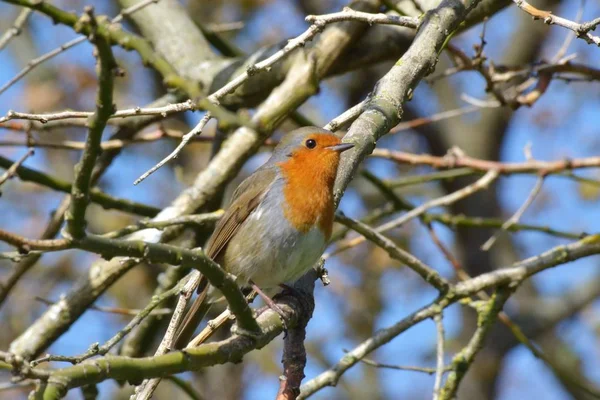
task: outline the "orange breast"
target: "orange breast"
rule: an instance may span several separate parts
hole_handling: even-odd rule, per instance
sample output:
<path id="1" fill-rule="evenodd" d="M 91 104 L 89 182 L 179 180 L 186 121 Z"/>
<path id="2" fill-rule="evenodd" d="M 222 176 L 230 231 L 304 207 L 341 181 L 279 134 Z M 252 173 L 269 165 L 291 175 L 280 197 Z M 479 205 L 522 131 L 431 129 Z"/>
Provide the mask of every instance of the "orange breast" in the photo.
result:
<path id="1" fill-rule="evenodd" d="M 331 235 L 334 216 L 333 201 L 333 187 L 339 162 L 339 154 L 331 151 L 317 149 L 313 151 L 309 150 L 299 152 L 286 161 L 279 164 L 286 183 L 284 187 L 284 196 L 286 203 L 284 214 L 288 221 L 300 232 L 306 233 L 317 224 L 328 240 Z"/>

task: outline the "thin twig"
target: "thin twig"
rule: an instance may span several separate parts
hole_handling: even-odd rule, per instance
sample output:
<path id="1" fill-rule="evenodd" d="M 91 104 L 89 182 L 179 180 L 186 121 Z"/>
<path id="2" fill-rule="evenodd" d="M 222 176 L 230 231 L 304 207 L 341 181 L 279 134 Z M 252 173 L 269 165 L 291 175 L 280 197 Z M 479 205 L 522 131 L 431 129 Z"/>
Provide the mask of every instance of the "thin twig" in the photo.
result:
<path id="1" fill-rule="evenodd" d="M 563 371 L 556 367 L 554 363 L 528 338 L 522 330 L 504 311 L 500 311 L 498 318 L 503 324 L 509 328 L 516 339 L 518 341 L 531 351 L 533 355 L 541 360 L 559 376 L 564 380 L 580 388 L 584 391 L 596 397 L 596 392 L 570 373 Z M 433 242 L 442 252 L 452 265 L 459 280 L 464 282 L 473 279 L 466 271 L 460 262 L 440 240 L 432 226 L 428 223 L 427 227 Z M 480 300 L 489 301 L 491 297 L 484 291 L 480 291 L 475 294 Z M 467 305 L 474 306 L 473 302 L 468 302 Z"/>
<path id="2" fill-rule="evenodd" d="M 417 372 L 428 373 L 426 374 L 432 375 L 436 373 L 438 369 L 436 368 L 432 368 L 409 366 L 404 366 L 377 362 L 368 358 L 363 358 L 359 361 L 366 365 L 378 368 L 398 370 L 404 371 Z M 444 367 L 443 371 L 444 373 L 449 371 L 448 367 Z M 348 351 L 344 349 L 344 352 L 348 352 Z"/>
<path id="3" fill-rule="evenodd" d="M 486 304 L 478 310 L 478 322 L 476 330 L 469 342 L 459 353 L 455 355 L 451 364 L 452 370 L 449 374 L 443 388 L 439 393 L 439 399 L 444 400 L 450 400 L 455 398 L 458 386 L 473 362 L 477 354 L 483 346 L 483 342 L 498 316 L 511 293 L 510 289 L 502 287 L 497 290 Z"/>
<path id="4" fill-rule="evenodd" d="M 207 322 L 207 326 L 195 337 L 186 345 L 186 348 L 191 348 L 196 347 L 205 342 L 209 338 L 222 326 L 232 317 L 232 313 L 229 309 L 225 309 L 221 314 L 215 318 Z"/>
<path id="5" fill-rule="evenodd" d="M 422 277 L 425 281 L 429 283 L 441 292 L 445 292 L 449 288 L 449 283 L 436 271 L 411 254 L 398 247 L 389 239 L 383 236 L 381 233 L 361 222 L 348 217 L 340 213 L 336 214 L 336 221 L 341 223 L 357 232 L 387 252 L 390 256 L 406 265 Z"/>
<path id="6" fill-rule="evenodd" d="M 429 209 L 442 206 L 446 206 L 471 195 L 476 192 L 487 188 L 499 175 L 498 171 L 494 169 L 490 169 L 486 174 L 475 182 L 459 190 L 445 196 L 431 200 L 411 210 L 399 218 L 384 224 L 374 229 L 375 232 L 382 233 L 394 228 L 398 227 L 412 219 L 423 214 Z M 328 254 L 329 257 L 356 246 L 364 242 L 367 239 L 362 235 L 342 243 L 332 252 Z"/>
<path id="7" fill-rule="evenodd" d="M 132 144 L 152 143 L 164 139 L 177 140 L 181 140 L 183 134 L 181 131 L 173 129 L 166 129 L 162 128 L 155 131 L 140 134 L 128 139 L 111 139 L 101 142 L 101 150 L 118 150 Z M 83 150 L 86 142 L 69 140 L 59 141 L 50 141 L 38 140 L 30 137 L 22 140 L 8 140 L 0 141 L 0 147 L 18 147 L 47 148 L 67 150 Z M 208 136 L 200 136 L 192 138 L 191 142 L 204 143 L 212 143 L 215 138 L 212 134 Z M 264 144 L 271 147 L 276 143 L 269 139 Z"/>
<path id="8" fill-rule="evenodd" d="M 576 34 L 573 32 L 568 32 L 563 43 L 552 60 L 557 61 L 564 57 L 572 41 L 576 38 Z M 586 0 L 582 0 L 575 19 L 576 23 L 580 23 L 583 16 Z"/>
<path id="9" fill-rule="evenodd" d="M 324 128 L 333 132 L 337 130 L 341 127 L 351 122 L 357 118 L 362 112 L 368 100 L 364 100 L 344 112 L 329 122 Z"/>
<path id="10" fill-rule="evenodd" d="M 24 68 L 15 76 L 0 88 L 0 94 L 3 93 L 35 68 L 44 62 L 69 49 L 87 40 L 87 36 L 81 36 L 63 44 L 57 48 L 34 59 L 30 60 Z M 142 1 L 122 11 L 121 13 L 111 20 L 111 23 L 118 23 L 122 21 L 124 17 L 133 13 L 151 4 L 156 3 L 161 0 L 142 0 Z M 0 123 L 3 122 L 0 118 Z"/>
<path id="11" fill-rule="evenodd" d="M 434 227 L 429 223 L 427 223 L 426 226 L 434 244 L 440 249 L 442 253 L 449 262 L 453 266 L 454 270 L 457 275 L 461 280 L 465 280 L 470 278 L 463 268 L 461 263 L 443 243 L 435 231 Z"/>
<path id="12" fill-rule="evenodd" d="M 2 186 L 5 182 L 11 178 L 16 175 L 16 173 L 19 168 L 26 160 L 26 159 L 34 154 L 34 150 L 33 149 L 29 149 L 22 157 L 13 164 L 1 175 L 0 176 L 0 186 Z"/>
<path id="13" fill-rule="evenodd" d="M 398 179 L 385 181 L 388 186 L 393 189 L 401 188 L 414 185 L 420 185 L 426 183 L 447 180 L 453 181 L 451 180 L 461 177 L 477 174 L 477 172 L 469 168 L 459 168 L 455 169 L 445 170 L 422 174 L 410 175 L 405 176 Z"/>
<path id="14" fill-rule="evenodd" d="M 183 136 L 181 141 L 177 147 L 166 157 L 147 171 L 134 181 L 134 185 L 138 184 L 164 165 L 171 160 L 177 157 L 178 155 L 192 138 L 200 134 L 204 128 L 211 118 L 210 112 L 207 112 L 200 121 L 191 131 L 187 133 Z"/>
<path id="15" fill-rule="evenodd" d="M 185 310 L 201 279 L 201 274 L 197 271 L 192 271 L 188 279 L 181 280 L 185 283 L 183 287 L 166 332 L 162 339 L 160 344 L 154 355 L 157 356 L 165 354 L 173 348 L 174 341 L 179 327 L 183 319 Z M 151 398 L 161 380 L 160 378 L 145 379 L 140 385 L 135 387 L 135 392 L 131 399 L 140 400 L 146 400 Z"/>
<path id="16" fill-rule="evenodd" d="M 27 22 L 27 20 L 32 12 L 32 9 L 25 8 L 20 12 L 15 21 L 12 27 L 4 33 L 0 39 L 0 51 L 5 48 L 8 43 L 9 43 L 11 39 L 17 36 L 21 33 L 23 25 Z"/>
<path id="17" fill-rule="evenodd" d="M 206 29 L 214 33 L 220 33 L 234 31 L 243 29 L 245 25 L 245 21 L 234 21 L 236 22 L 218 23 L 206 24 Z"/>
<path id="18" fill-rule="evenodd" d="M 176 376 L 171 375 L 163 378 L 171 382 L 180 389 L 192 400 L 202 400 L 204 399 L 192 385 L 186 381 Z"/>
<path id="19" fill-rule="evenodd" d="M 474 112 L 478 111 L 482 108 L 475 106 L 468 106 L 440 112 L 427 117 L 416 118 L 412 120 L 399 123 L 399 124 L 390 131 L 390 134 L 394 134 L 402 132 L 409 129 L 413 129 L 421 126 L 440 121 L 460 116 Z"/>
<path id="20" fill-rule="evenodd" d="M 501 232 L 504 232 L 513 225 L 519 222 L 520 219 L 529 206 L 531 205 L 541 190 L 544 182 L 545 176 L 541 174 L 536 181 L 534 186 L 528 196 L 526 200 L 512 217 L 507 220 L 502 226 L 501 229 L 488 239 L 480 248 L 484 251 L 489 251 L 496 241 Z"/>
<path id="21" fill-rule="evenodd" d="M 381 24 L 389 24 L 417 28 L 419 18 L 390 16 L 383 14 L 372 14 L 360 12 L 346 8 L 341 12 L 317 16 L 308 16 L 304 19 L 312 24 L 307 30 L 295 38 L 290 40 L 282 49 L 266 59 L 253 65 L 248 66 L 245 71 L 230 81 L 220 89 L 208 96 L 209 101 L 217 105 L 224 96 L 231 93 L 245 82 L 252 76 L 269 70 L 273 65 L 296 49 L 304 46 L 310 41 L 330 23 L 350 20 Z M 134 181 L 134 185 L 138 184 L 172 159 L 176 158 L 181 151 L 192 137 L 201 133 L 204 127 L 213 116 L 208 111 L 198 124 L 188 133 L 183 137 L 180 145 L 166 157 Z"/>
<path id="22" fill-rule="evenodd" d="M 444 344 L 445 336 L 443 322 L 443 311 L 433 317 L 436 326 L 437 336 L 437 341 L 436 372 L 433 393 L 433 399 L 438 400 L 439 398 L 441 387 L 444 370 Z"/>
<path id="23" fill-rule="evenodd" d="M 554 15 L 548 11 L 538 9 L 533 6 L 524 0 L 513 0 L 514 3 L 521 9 L 530 15 L 535 19 L 542 19 L 545 24 L 551 25 L 555 24 L 570 30 L 574 32 L 578 38 L 585 40 L 589 44 L 594 44 L 600 47 L 600 37 L 591 34 L 590 32 L 594 30 L 600 23 L 600 17 L 586 23 L 579 23 Z"/>
<path id="24" fill-rule="evenodd" d="M 375 14 L 357 11 L 345 6 L 342 11 L 334 13 L 318 16 L 310 15 L 305 18 L 306 22 L 317 23 L 319 20 L 326 24 L 345 21 L 356 21 L 365 22 L 371 25 L 378 24 L 401 26 L 416 29 L 419 24 L 419 19 L 415 17 L 411 17 L 391 15 L 380 13 Z"/>
<path id="25" fill-rule="evenodd" d="M 132 144 L 151 143 L 164 139 L 181 140 L 185 132 L 175 129 L 169 129 L 159 126 L 158 130 L 139 134 L 127 139 L 121 139 L 115 138 L 106 140 L 101 143 L 101 150 L 118 150 Z M 86 142 L 69 140 L 59 141 L 49 141 L 37 140 L 30 136 L 20 140 L 5 140 L 0 142 L 0 147 L 19 147 L 48 148 L 68 150 L 83 150 Z M 215 139 L 215 135 L 208 135 L 206 136 L 197 136 L 191 139 L 189 143 L 212 143 Z M 263 145 L 267 147 L 273 147 L 277 145 L 277 141 L 269 138 L 264 141 Z"/>
<path id="26" fill-rule="evenodd" d="M 179 284 L 157 296 L 153 296 L 151 301 L 144 309 L 140 310 L 128 324 L 110 339 L 101 346 L 97 343 L 92 344 L 86 352 L 80 355 L 71 357 L 54 355 L 49 355 L 31 362 L 32 367 L 44 362 L 59 361 L 69 362 L 73 364 L 77 364 L 87 359 L 97 355 L 105 355 L 130 332 L 134 328 L 141 323 L 143 319 L 159 310 L 154 310 L 156 307 L 167 299 L 178 294 L 185 283 L 182 280 Z"/>
<path id="27" fill-rule="evenodd" d="M 149 116 L 153 115 L 165 117 L 171 114 L 198 110 L 197 106 L 192 100 L 188 100 L 180 103 L 171 104 L 161 107 L 150 107 L 146 108 L 138 107 L 116 111 L 108 116 L 112 119 L 130 117 Z M 0 118 L 0 124 L 4 123 L 11 120 L 28 120 L 41 122 L 43 124 L 53 121 L 69 119 L 87 119 L 94 115 L 94 112 L 88 111 L 64 111 L 53 113 L 34 114 L 32 113 L 23 113 L 9 110 L 5 116 Z"/>
<path id="28" fill-rule="evenodd" d="M 113 239 L 122 237 L 143 229 L 164 229 L 171 226 L 178 225 L 190 225 L 198 227 L 204 227 L 214 225 L 222 216 L 224 212 L 223 210 L 218 210 L 211 213 L 186 215 L 168 220 L 157 221 L 151 220 L 142 220 L 117 230 L 101 235 L 104 237 Z"/>
<path id="29" fill-rule="evenodd" d="M 443 157 L 434 156 L 427 154 L 416 154 L 386 149 L 375 149 L 372 154 L 374 157 L 385 158 L 392 161 L 403 164 L 416 165 L 427 165 L 439 169 L 450 169 L 467 167 L 475 170 L 484 172 L 494 170 L 503 175 L 526 173 L 532 173 L 549 175 L 577 169 L 596 168 L 600 167 L 600 157 L 591 157 L 571 159 L 567 158 L 556 161 L 550 161 L 530 160 L 522 162 L 504 162 L 485 160 L 471 157 L 459 151 L 454 151 Z"/>
<path id="30" fill-rule="evenodd" d="M 94 310 L 101 312 L 114 314 L 128 316 L 135 316 L 143 311 L 139 309 L 133 309 L 117 307 L 113 307 L 99 306 L 93 305 L 88 308 Z M 173 312 L 171 309 L 160 309 L 154 310 L 148 315 L 167 315 Z M 51 305 L 56 304 L 56 302 L 48 299 L 43 298 L 39 296 L 35 296 L 35 300 L 43 303 L 47 305 Z"/>
<path id="31" fill-rule="evenodd" d="M 47 251 L 56 251 L 71 248 L 72 244 L 71 240 L 65 238 L 59 239 L 31 239 L 0 229 L 0 240 L 17 248 L 20 252 L 27 253 L 32 250 Z"/>

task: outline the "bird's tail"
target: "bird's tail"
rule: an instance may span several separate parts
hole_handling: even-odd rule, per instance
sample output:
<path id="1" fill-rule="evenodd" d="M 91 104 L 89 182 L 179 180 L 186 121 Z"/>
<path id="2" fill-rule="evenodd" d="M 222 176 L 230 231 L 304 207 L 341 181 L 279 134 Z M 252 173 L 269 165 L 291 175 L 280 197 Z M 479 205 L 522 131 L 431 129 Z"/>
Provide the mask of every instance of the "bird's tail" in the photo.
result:
<path id="1" fill-rule="evenodd" d="M 209 310 L 211 306 L 211 303 L 205 301 L 208 293 L 209 287 L 208 280 L 202 275 L 197 290 L 198 294 L 192 305 L 189 309 L 180 327 L 175 336 L 174 345 L 175 349 L 184 349 L 190 341 L 195 330 Z"/>

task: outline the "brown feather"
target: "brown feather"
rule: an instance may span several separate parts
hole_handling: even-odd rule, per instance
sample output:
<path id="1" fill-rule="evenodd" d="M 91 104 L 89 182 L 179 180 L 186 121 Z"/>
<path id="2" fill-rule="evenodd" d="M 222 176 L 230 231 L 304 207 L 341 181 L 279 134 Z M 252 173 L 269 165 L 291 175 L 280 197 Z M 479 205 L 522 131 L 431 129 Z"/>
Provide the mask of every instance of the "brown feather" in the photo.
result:
<path id="1" fill-rule="evenodd" d="M 241 225 L 260 203 L 269 188 L 276 178 L 276 172 L 275 168 L 266 168 L 256 172 L 245 180 L 236 190 L 233 195 L 232 203 L 216 227 L 206 246 L 206 255 L 215 261 Z"/>
<path id="2" fill-rule="evenodd" d="M 209 287 L 208 280 L 203 276 L 202 276 L 198 286 L 198 294 L 188 311 L 182 323 L 177 331 L 173 344 L 175 349 L 183 349 L 191 339 L 194 331 L 204 316 L 209 311 L 210 305 L 202 307 L 208 293 Z"/>
<path id="3" fill-rule="evenodd" d="M 277 176 L 275 168 L 266 168 L 257 171 L 241 183 L 234 193 L 231 204 L 217 225 L 206 246 L 205 254 L 213 260 L 217 259 L 242 224 L 250 214 L 260 203 Z M 181 349 L 188 343 L 194 331 L 210 307 L 202 307 L 207 295 L 209 287 L 206 277 L 202 277 L 198 289 L 198 295 L 189 309 L 181 326 L 176 335 L 175 348 Z"/>

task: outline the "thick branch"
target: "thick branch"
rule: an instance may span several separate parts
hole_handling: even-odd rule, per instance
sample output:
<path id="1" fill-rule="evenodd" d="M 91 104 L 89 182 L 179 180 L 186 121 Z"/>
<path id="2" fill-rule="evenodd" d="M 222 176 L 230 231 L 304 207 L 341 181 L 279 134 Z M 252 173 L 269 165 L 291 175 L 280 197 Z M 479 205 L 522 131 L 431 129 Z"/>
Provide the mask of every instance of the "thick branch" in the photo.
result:
<path id="1" fill-rule="evenodd" d="M 100 358 L 88 361 L 78 365 L 53 371 L 47 385 L 41 387 L 39 392 L 43 392 L 44 399 L 58 399 L 65 394 L 68 389 L 102 381 L 110 379 L 138 382 L 143 379 L 155 377 L 162 377 L 186 371 L 197 370 L 203 367 L 230 362 L 239 362 L 245 354 L 254 349 L 262 348 L 281 333 L 284 327 L 281 319 L 277 313 L 270 309 L 265 309 L 257 319 L 262 333 L 254 337 L 244 336 L 235 334 L 226 340 L 202 345 L 198 347 L 170 353 L 155 357 L 135 358 L 113 356 Z M 297 326 L 299 319 L 304 318 L 302 314 L 304 308 L 300 301 L 294 296 L 286 296 L 278 299 L 277 303 L 288 316 L 287 323 L 288 328 L 292 329 Z"/>
<path id="2" fill-rule="evenodd" d="M 90 34 L 90 41 L 95 45 L 97 61 L 98 87 L 96 102 L 96 110 L 89 120 L 89 129 L 84 150 L 78 163 L 75 167 L 75 177 L 71 192 L 71 206 L 65 217 L 68 234 L 75 238 L 85 237 L 86 224 L 85 215 L 89 200 L 89 195 L 91 184 L 91 177 L 96 160 L 102 150 L 100 146 L 103 132 L 110 115 L 114 113 L 113 94 L 114 78 L 118 70 L 109 42 L 103 36 L 97 35 L 98 26 L 92 7 L 87 7 L 85 16 L 78 21 L 82 25 L 89 26 Z"/>

